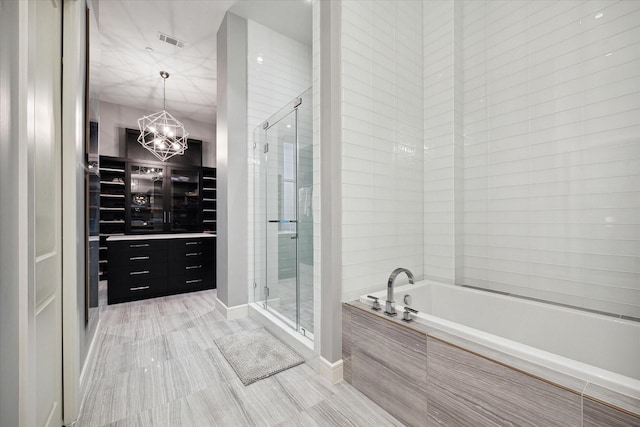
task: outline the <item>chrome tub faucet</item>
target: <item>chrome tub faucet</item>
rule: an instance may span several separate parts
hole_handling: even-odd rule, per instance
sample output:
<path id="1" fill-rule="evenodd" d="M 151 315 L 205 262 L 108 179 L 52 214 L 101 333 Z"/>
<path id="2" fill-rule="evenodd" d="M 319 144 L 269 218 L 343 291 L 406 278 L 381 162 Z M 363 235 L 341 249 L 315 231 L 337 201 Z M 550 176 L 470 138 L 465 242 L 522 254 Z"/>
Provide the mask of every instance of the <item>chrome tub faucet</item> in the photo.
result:
<path id="1" fill-rule="evenodd" d="M 396 268 L 391 274 L 388 280 L 387 291 L 387 296 L 385 314 L 389 316 L 393 316 L 397 315 L 397 313 L 394 304 L 393 295 L 394 283 L 396 278 L 398 274 L 404 272 L 408 277 L 410 284 L 414 284 L 414 277 L 411 271 L 405 268 Z"/>

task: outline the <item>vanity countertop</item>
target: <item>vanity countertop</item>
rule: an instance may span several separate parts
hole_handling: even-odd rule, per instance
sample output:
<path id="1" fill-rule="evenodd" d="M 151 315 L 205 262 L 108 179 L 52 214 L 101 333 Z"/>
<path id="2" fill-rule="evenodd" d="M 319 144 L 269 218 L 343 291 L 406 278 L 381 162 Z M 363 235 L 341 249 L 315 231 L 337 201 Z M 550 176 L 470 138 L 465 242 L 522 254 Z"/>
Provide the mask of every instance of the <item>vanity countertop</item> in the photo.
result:
<path id="1" fill-rule="evenodd" d="M 198 238 L 212 238 L 216 237 L 216 234 L 206 233 L 181 233 L 177 234 L 152 234 L 130 235 L 111 236 L 106 239 L 108 241 L 129 241 L 142 240 L 165 239 Z"/>

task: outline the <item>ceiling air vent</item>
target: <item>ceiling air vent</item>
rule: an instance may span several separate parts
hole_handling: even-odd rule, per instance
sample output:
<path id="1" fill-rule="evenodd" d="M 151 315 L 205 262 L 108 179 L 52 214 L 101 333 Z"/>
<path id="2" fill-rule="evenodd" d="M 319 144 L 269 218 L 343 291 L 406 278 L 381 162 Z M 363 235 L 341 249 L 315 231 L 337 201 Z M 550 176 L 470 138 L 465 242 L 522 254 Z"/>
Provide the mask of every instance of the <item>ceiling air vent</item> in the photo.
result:
<path id="1" fill-rule="evenodd" d="M 158 32 L 158 37 L 160 41 L 167 43 L 180 48 L 184 48 L 185 42 L 180 40 L 176 38 L 160 32 Z"/>

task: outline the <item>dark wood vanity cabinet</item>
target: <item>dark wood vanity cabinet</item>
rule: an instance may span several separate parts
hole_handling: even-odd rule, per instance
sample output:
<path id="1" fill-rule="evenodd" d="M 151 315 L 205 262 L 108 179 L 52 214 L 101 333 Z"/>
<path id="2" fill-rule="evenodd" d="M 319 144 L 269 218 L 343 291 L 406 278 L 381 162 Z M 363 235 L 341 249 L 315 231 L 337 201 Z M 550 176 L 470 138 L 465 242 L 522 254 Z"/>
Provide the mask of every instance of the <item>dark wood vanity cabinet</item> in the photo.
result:
<path id="1" fill-rule="evenodd" d="M 186 238 L 184 239 L 172 239 L 168 241 L 168 253 L 172 255 L 167 264 L 167 276 L 173 287 L 179 291 L 176 292 L 184 292 L 194 290 L 215 288 L 215 238 L 198 238 L 192 239 Z M 207 283 L 214 283 L 214 286 L 207 286 Z"/>
<path id="2" fill-rule="evenodd" d="M 137 142 L 139 130 L 125 129 L 125 157 L 100 156 L 99 168 L 100 176 L 100 279 L 108 279 L 107 292 L 109 304 L 193 291 L 215 288 L 216 264 L 215 242 L 216 222 L 216 168 L 202 167 L 202 140 L 188 139 L 188 148 L 184 154 L 170 158 L 168 162 L 161 162 L 150 152 Z"/>
<path id="3" fill-rule="evenodd" d="M 215 288 L 215 267 L 216 263 L 215 244 L 215 237 L 210 235 L 187 234 L 181 235 L 175 234 L 163 236 L 134 236 L 111 237 L 107 239 L 110 270 L 108 290 L 108 303 L 110 304 L 193 291 Z"/>

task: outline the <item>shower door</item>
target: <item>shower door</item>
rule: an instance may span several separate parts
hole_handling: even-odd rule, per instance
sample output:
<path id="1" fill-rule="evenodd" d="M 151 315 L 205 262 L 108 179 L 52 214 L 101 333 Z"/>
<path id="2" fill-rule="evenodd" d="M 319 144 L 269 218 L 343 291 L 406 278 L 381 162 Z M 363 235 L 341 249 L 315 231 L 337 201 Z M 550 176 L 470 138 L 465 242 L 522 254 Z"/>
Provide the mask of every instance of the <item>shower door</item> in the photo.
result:
<path id="1" fill-rule="evenodd" d="M 298 293 L 297 270 L 297 230 L 296 187 L 297 140 L 296 135 L 296 110 L 294 109 L 266 130 L 265 160 L 266 172 L 266 245 L 266 268 L 267 288 L 266 303 L 267 307 L 282 316 L 293 325 L 299 323 L 297 316 Z"/>
<path id="2" fill-rule="evenodd" d="M 310 110 L 311 101 L 302 97 L 273 116 L 254 132 L 255 149 L 254 158 L 254 267 L 255 287 L 254 300 L 262 303 L 265 308 L 305 336 L 312 338 L 313 326 L 312 234 L 311 197 L 312 178 L 311 139 L 311 115 L 302 109 L 302 104 Z M 308 124 L 303 124 L 303 119 L 308 119 Z M 307 161 L 300 161 L 308 156 Z"/>

